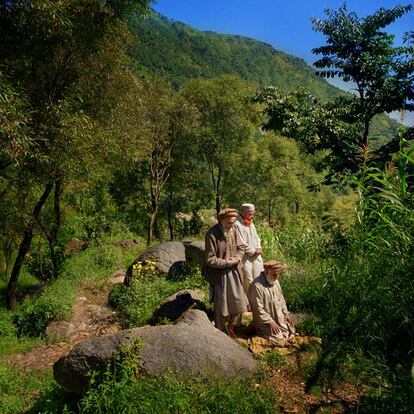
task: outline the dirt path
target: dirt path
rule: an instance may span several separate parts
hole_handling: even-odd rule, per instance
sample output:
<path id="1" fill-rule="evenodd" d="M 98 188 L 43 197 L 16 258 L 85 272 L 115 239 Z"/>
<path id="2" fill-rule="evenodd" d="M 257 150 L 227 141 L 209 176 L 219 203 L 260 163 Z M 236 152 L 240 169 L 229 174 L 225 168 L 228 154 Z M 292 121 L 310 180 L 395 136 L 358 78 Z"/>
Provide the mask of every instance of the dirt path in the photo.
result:
<path id="1" fill-rule="evenodd" d="M 68 352 L 75 344 L 84 339 L 91 337 L 104 335 L 118 332 L 121 328 L 117 321 L 116 312 L 108 306 L 108 295 L 113 285 L 117 283 L 122 283 L 125 275 L 125 270 L 119 270 L 112 274 L 103 290 L 86 289 L 82 292 L 82 296 L 77 297 L 75 303 L 72 317 L 70 321 L 59 321 L 51 323 L 47 329 L 47 333 L 50 338 L 61 341 L 48 345 L 41 345 L 26 353 L 20 354 L 13 354 L 8 358 L 8 362 L 12 365 L 18 366 L 28 371 L 37 370 L 46 370 L 52 367 L 53 365 L 63 354 Z"/>

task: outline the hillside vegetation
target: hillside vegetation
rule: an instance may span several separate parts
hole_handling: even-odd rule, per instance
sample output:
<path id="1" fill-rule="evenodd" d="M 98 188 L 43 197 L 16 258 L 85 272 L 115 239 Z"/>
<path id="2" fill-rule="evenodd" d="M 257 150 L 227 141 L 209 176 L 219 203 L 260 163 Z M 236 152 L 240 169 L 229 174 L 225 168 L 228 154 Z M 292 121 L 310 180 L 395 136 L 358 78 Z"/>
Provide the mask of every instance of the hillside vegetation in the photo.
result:
<path id="1" fill-rule="evenodd" d="M 136 37 L 136 43 L 130 48 L 130 54 L 134 60 L 134 69 L 138 72 L 151 75 L 157 74 L 171 81 L 175 87 L 179 87 L 190 79 L 198 77 L 210 78 L 225 74 L 232 74 L 261 86 L 270 84 L 278 86 L 286 92 L 299 84 L 316 96 L 322 99 L 328 99 L 340 95 L 341 91 L 315 75 L 315 71 L 302 59 L 274 49 L 271 45 L 249 38 L 237 35 L 226 35 L 213 32 L 203 32 L 183 23 L 170 20 L 157 14 L 153 14 L 143 21 L 132 20 L 131 25 L 131 31 Z"/>
<path id="2" fill-rule="evenodd" d="M 129 50 L 132 61 L 132 68 L 140 77 L 153 79 L 154 75 L 168 80 L 173 88 L 177 89 L 193 78 L 204 78 L 208 79 L 223 75 L 233 75 L 259 86 L 274 85 L 286 93 L 299 85 L 323 102 L 347 94 L 316 75 L 315 70 L 302 59 L 274 48 L 270 45 L 254 39 L 238 35 L 229 35 L 206 31 L 201 31 L 181 22 L 171 20 L 153 12 L 145 20 L 131 19 L 130 29 L 135 39 Z M 375 118 L 372 133 L 379 146 L 389 141 L 395 134 L 399 124 L 383 114 Z"/>

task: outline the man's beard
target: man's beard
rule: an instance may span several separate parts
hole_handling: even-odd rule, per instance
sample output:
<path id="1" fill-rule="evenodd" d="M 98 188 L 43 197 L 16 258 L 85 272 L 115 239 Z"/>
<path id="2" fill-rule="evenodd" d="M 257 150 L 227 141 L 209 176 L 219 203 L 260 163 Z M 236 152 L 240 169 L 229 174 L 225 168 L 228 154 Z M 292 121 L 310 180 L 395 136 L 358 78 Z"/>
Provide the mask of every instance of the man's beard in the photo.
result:
<path id="1" fill-rule="evenodd" d="M 265 277 L 268 284 L 272 286 L 274 285 L 277 279 L 275 279 L 272 277 L 265 274 Z"/>

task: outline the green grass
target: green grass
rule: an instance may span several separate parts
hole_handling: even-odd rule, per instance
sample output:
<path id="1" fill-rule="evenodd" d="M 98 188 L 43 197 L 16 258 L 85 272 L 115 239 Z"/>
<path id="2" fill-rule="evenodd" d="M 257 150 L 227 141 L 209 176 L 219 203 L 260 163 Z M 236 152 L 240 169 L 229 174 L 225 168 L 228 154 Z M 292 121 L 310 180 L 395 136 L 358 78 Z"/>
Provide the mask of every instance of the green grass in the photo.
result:
<path id="1" fill-rule="evenodd" d="M 14 320 L 18 328 L 19 334 L 26 335 L 38 336 L 43 334 L 49 322 L 56 320 L 67 320 L 71 318 L 74 301 L 79 291 L 85 287 L 101 289 L 105 286 L 111 273 L 120 268 L 125 268 L 131 263 L 138 253 L 135 249 L 127 252 L 120 247 L 113 245 L 109 240 L 104 243 L 92 245 L 84 251 L 74 255 L 64 262 L 61 273 L 55 281 L 49 284 L 39 296 L 25 301 L 18 307 Z"/>
<path id="2" fill-rule="evenodd" d="M 68 399 L 68 394 L 60 387 L 55 383 L 51 372 L 45 372 L 35 371 L 28 373 L 21 369 L 11 367 L 2 361 L 0 364 L 0 411 L 2 414 L 35 413 L 53 413 L 60 412 L 57 407 L 62 404 L 62 396 Z M 54 390 L 59 390 L 55 395 L 60 394 L 61 397 L 51 400 L 49 394 Z M 38 404 L 40 399 L 43 404 Z M 33 409 L 36 405 L 37 409 Z"/>

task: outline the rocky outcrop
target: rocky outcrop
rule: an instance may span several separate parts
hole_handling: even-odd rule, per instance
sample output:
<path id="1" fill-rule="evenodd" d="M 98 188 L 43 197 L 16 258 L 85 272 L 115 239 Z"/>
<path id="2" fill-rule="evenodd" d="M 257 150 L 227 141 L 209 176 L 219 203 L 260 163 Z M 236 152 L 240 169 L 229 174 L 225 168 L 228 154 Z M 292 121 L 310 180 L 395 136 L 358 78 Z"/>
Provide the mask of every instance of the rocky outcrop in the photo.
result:
<path id="1" fill-rule="evenodd" d="M 148 249 L 138 256 L 128 269 L 126 275 L 124 283 L 127 285 L 131 285 L 133 278 L 133 265 L 139 262 L 144 263 L 148 261 L 155 261 L 155 269 L 158 274 L 167 274 L 173 278 L 180 274 L 186 264 L 193 266 L 199 266 L 201 267 L 204 262 L 204 242 L 184 242 L 169 241 L 155 246 Z"/>
<path id="2" fill-rule="evenodd" d="M 207 377 L 211 375 L 226 378 L 231 378 L 251 375 L 257 371 L 258 365 L 247 349 L 243 348 L 222 332 L 214 328 L 204 312 L 197 310 L 190 310 L 174 325 L 148 326 L 122 331 L 115 335 L 93 338 L 78 343 L 69 354 L 57 361 L 54 366 L 54 376 L 57 382 L 70 391 L 78 394 L 82 393 L 87 389 L 91 371 L 103 372 L 108 363 L 119 350 L 121 346 L 133 345 L 139 337 L 143 343 L 139 355 L 139 362 L 142 373 L 153 376 L 161 376 L 168 372 L 173 372 L 179 379 L 186 379 L 195 376 Z"/>

